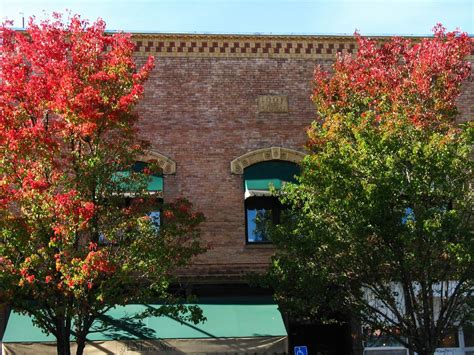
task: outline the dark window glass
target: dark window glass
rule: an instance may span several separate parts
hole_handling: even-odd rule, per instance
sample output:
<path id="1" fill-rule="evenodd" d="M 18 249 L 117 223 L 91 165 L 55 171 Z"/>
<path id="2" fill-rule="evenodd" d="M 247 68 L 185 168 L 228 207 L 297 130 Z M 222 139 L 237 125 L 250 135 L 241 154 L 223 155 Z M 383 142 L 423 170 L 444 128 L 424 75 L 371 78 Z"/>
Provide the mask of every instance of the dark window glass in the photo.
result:
<path id="1" fill-rule="evenodd" d="M 148 163 L 140 161 L 136 161 L 133 165 L 132 167 L 132 171 L 139 173 L 140 172 L 144 172 L 142 171 L 146 168 L 148 168 Z"/>
<path id="2" fill-rule="evenodd" d="M 399 333 L 395 330 L 390 334 L 382 333 L 382 331 L 378 329 L 374 330 L 368 328 L 363 331 L 365 333 L 366 339 L 364 343 L 364 347 L 370 348 L 371 347 L 400 347 L 404 346 L 391 334 L 395 334 Z"/>
<path id="3" fill-rule="evenodd" d="M 245 200 L 247 233 L 247 243 L 269 243 L 269 230 L 272 226 L 281 222 L 283 207 L 276 197 L 250 197 Z"/>
<path id="4" fill-rule="evenodd" d="M 446 333 L 441 341 L 439 347 L 442 348 L 448 348 L 459 347 L 459 344 L 458 333 L 457 329 L 451 329 Z"/>
<path id="5" fill-rule="evenodd" d="M 369 336 L 366 342 L 366 347 L 399 347 L 403 345 L 394 338 L 388 335 L 372 335 L 370 336 Z"/>
<path id="6" fill-rule="evenodd" d="M 467 324 L 463 327 L 464 339 L 465 347 L 474 347 L 474 324 Z"/>

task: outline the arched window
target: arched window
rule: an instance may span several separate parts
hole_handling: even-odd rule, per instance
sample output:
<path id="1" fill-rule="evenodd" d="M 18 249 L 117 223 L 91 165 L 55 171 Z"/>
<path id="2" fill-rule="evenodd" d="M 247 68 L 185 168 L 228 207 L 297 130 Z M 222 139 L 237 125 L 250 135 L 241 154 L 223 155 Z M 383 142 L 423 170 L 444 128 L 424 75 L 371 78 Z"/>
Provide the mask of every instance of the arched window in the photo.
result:
<path id="1" fill-rule="evenodd" d="M 156 152 L 150 151 L 146 151 L 144 155 L 131 166 L 129 170 L 115 172 L 111 180 L 114 184 L 115 197 L 121 199 L 119 204 L 126 208 L 132 206 L 136 201 L 137 195 L 145 196 L 146 200 L 143 206 L 143 213 L 150 216 L 156 228 L 160 228 L 163 201 L 164 179 L 164 175 L 176 173 L 176 163 L 172 160 Z M 99 234 L 99 243 L 104 244 L 109 244 L 109 238 L 102 233 Z"/>
<path id="2" fill-rule="evenodd" d="M 298 163 L 304 158 L 305 154 L 295 150 L 282 147 L 272 147 L 254 150 L 246 153 L 232 160 L 230 165 L 231 173 L 240 175 L 243 174 L 245 206 L 246 238 L 246 244 L 269 243 L 268 232 L 268 228 L 272 225 L 285 222 L 286 212 L 285 206 L 282 206 L 277 197 L 272 196 L 270 188 L 272 185 L 275 189 L 279 189 L 287 182 L 295 182 L 295 175 L 299 175 L 299 167 Z"/>
<path id="3" fill-rule="evenodd" d="M 272 188 L 279 190 L 286 182 L 296 182 L 295 176 L 299 174 L 299 166 L 292 162 L 274 160 L 257 163 L 249 166 L 245 168 L 243 173 L 244 177 L 246 230 L 246 242 L 251 244 L 254 243 L 269 243 L 268 232 L 269 228 L 275 224 L 284 223 L 286 216 L 286 208 L 280 202 L 277 197 L 272 195 Z"/>
<path id="4" fill-rule="evenodd" d="M 169 158 L 159 153 L 152 150 L 146 150 L 144 155 L 141 157 L 141 161 L 137 161 L 134 165 L 133 169 L 139 172 L 142 171 L 152 162 L 160 168 L 160 173 L 155 173 L 150 175 L 151 178 L 148 183 L 147 187 L 147 191 L 156 194 L 156 201 L 155 208 L 148 213 L 158 227 L 161 222 L 161 208 L 163 204 L 163 194 L 164 184 L 163 175 L 176 174 L 176 162 Z"/>
<path id="5" fill-rule="evenodd" d="M 145 190 L 146 193 L 162 197 L 163 193 L 163 176 L 162 171 L 158 170 L 151 173 L 146 171 L 149 167 L 149 163 L 142 161 L 136 161 L 129 171 L 121 171 L 114 174 L 113 178 L 114 182 L 118 183 L 118 187 L 124 196 L 128 196 L 133 197 L 137 192 Z M 146 182 L 146 186 L 142 185 Z"/>
<path id="6" fill-rule="evenodd" d="M 149 195 L 153 201 L 150 205 L 150 209 L 148 213 L 154 224 L 158 229 L 161 223 L 161 219 L 163 200 L 163 175 L 162 170 L 157 172 L 156 171 L 148 175 L 148 178 L 146 190 Z M 136 161 L 133 166 L 132 170 L 137 173 L 143 173 L 149 167 L 149 163 L 141 161 Z"/>

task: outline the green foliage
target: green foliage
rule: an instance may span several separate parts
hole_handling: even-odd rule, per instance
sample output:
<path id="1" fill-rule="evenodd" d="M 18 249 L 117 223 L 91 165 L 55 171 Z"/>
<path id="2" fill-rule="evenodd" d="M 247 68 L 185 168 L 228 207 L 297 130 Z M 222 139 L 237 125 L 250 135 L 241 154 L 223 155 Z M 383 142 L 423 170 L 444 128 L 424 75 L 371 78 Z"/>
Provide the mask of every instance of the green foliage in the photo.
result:
<path id="1" fill-rule="evenodd" d="M 302 173 L 297 184 L 286 184 L 280 196 L 281 202 L 290 208 L 293 216 L 287 224 L 274 227 L 271 237 L 277 248 L 266 282 L 275 288 L 277 299 L 285 311 L 298 316 L 331 320 L 334 314 L 342 312 L 359 319 L 369 333 L 374 331 L 393 336 L 404 345 L 422 354 L 432 353 L 448 330 L 465 322 L 473 311 L 471 299 L 474 286 L 474 246 L 472 220 L 473 193 L 471 187 L 473 166 L 472 155 L 474 126 L 471 122 L 457 127 L 453 122 L 456 113 L 453 102 L 462 80 L 466 75 L 466 64 L 451 52 L 464 46 L 465 37 L 439 33 L 431 43 L 427 40 L 419 47 L 399 46 L 399 38 L 378 49 L 373 43 L 360 40 L 360 54 L 355 58 L 338 58 L 332 78 L 328 74 L 316 78 L 313 99 L 317 105 L 320 120 L 314 122 L 309 132 L 311 153 L 301 163 Z M 420 78 L 428 78 L 436 70 L 441 80 L 426 88 L 423 95 L 430 99 L 425 101 L 415 97 L 414 89 Z M 428 48 L 442 56 L 454 56 L 446 60 L 446 67 L 427 58 Z M 411 73 L 413 58 L 427 62 Z M 439 104 L 444 97 L 442 85 L 452 101 Z"/>

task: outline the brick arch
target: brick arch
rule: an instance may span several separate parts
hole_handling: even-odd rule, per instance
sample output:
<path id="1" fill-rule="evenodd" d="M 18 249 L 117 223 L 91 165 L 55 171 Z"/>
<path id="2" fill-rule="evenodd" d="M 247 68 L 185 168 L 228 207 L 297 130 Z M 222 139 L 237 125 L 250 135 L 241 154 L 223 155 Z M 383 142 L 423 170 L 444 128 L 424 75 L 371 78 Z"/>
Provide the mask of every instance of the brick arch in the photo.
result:
<path id="1" fill-rule="evenodd" d="M 165 175 L 174 174 L 176 173 L 176 162 L 173 160 L 163 155 L 162 154 L 152 150 L 145 150 L 144 154 L 140 156 L 139 155 L 139 160 L 144 162 L 148 162 L 153 161 L 157 163 L 159 167 L 163 170 L 163 174 Z"/>
<path id="2" fill-rule="evenodd" d="M 273 147 L 267 148 L 259 149 L 246 153 L 235 159 L 231 161 L 231 173 L 236 174 L 243 174 L 244 168 L 245 168 L 256 163 L 272 160 L 279 160 L 291 162 L 295 163 L 299 163 L 303 158 L 306 154 L 292 149 L 280 147 Z"/>

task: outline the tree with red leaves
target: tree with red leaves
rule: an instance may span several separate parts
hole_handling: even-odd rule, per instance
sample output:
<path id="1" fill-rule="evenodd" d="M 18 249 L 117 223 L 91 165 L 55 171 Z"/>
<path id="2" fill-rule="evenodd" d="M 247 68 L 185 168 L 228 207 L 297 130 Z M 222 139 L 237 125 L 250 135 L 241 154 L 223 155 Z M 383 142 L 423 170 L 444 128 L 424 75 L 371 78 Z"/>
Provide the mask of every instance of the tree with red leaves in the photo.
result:
<path id="1" fill-rule="evenodd" d="M 152 57 L 138 70 L 132 57 L 134 46 L 128 34 L 106 34 L 103 20 L 90 24 L 76 15 L 64 21 L 61 15 L 55 14 L 52 19 L 37 23 L 32 18 L 25 32 L 14 31 L 7 24 L 0 27 L 0 287 L 1 302 L 7 302 L 16 310 L 33 316 L 35 322 L 42 330 L 56 336 L 58 354 L 70 354 L 70 334 L 74 333 L 77 344 L 77 354 L 82 354 L 88 333 L 95 319 L 115 305 L 141 301 L 151 298 L 172 302 L 168 289 L 171 271 L 184 265 L 194 256 L 203 251 L 198 239 L 198 226 L 203 218 L 201 214 L 193 212 L 190 203 L 183 199 L 157 208 L 157 198 L 145 190 L 151 175 L 156 168 L 152 164 L 141 172 L 125 174 L 119 172 L 132 171 L 132 166 L 146 147 L 146 143 L 138 140 L 136 127 L 137 117 L 133 109 L 143 92 L 143 84 L 153 68 Z M 157 226 L 146 212 L 161 207 L 165 212 L 164 222 Z M 178 308 L 173 311 L 196 320 L 200 318 L 199 310 Z"/>
<path id="2" fill-rule="evenodd" d="M 393 38 L 382 43 L 356 35 L 359 50 L 355 56 L 338 55 L 331 74 L 319 68 L 315 71 L 313 99 L 318 116 L 308 131 L 310 153 L 304 160 L 298 185 L 286 184 L 281 200 L 295 212 L 288 226 L 277 226 L 272 238 L 278 249 L 268 276 L 282 307 L 288 312 L 306 316 L 325 317 L 340 311 L 360 321 L 372 342 L 394 341 L 421 355 L 432 354 L 452 329 L 466 324 L 473 313 L 472 295 L 474 288 L 474 249 L 472 223 L 473 194 L 471 189 L 473 165 L 472 157 L 473 123 L 456 124 L 456 102 L 462 83 L 470 74 L 470 63 L 464 61 L 472 46 L 466 33 L 447 32 L 440 25 L 435 27 L 435 37 L 413 42 L 409 39 Z"/>

